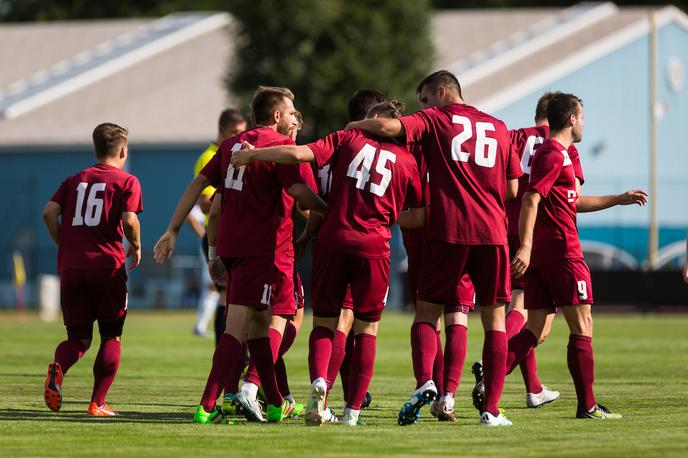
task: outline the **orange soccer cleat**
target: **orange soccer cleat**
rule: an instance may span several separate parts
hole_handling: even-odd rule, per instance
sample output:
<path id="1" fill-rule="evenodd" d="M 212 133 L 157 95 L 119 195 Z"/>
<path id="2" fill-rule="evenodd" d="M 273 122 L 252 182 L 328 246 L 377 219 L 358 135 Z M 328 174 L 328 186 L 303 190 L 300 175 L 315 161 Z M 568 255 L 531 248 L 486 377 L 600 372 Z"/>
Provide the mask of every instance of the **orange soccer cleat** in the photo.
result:
<path id="1" fill-rule="evenodd" d="M 88 406 L 87 415 L 93 417 L 102 417 L 115 416 L 119 414 L 112 409 L 105 403 L 101 406 L 98 406 L 95 402 L 91 402 Z"/>
<path id="2" fill-rule="evenodd" d="M 59 411 L 62 403 L 62 396 L 61 391 L 63 379 L 63 373 L 60 365 L 58 362 L 54 362 L 49 365 L 44 387 L 44 399 L 47 406 L 54 411 Z"/>

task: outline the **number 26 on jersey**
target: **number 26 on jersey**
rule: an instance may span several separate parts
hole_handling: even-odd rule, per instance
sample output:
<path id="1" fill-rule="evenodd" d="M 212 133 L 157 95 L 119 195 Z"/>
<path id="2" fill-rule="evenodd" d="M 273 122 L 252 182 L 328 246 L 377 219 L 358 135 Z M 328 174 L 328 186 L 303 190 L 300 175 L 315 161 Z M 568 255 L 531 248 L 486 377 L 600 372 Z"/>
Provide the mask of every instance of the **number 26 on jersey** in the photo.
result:
<path id="1" fill-rule="evenodd" d="M 470 119 L 464 116 L 457 115 L 453 115 L 452 120 L 452 124 L 461 124 L 464 130 L 453 138 L 451 147 L 452 159 L 459 162 L 468 162 L 471 155 L 470 147 L 468 152 L 464 150 L 465 143 L 475 136 L 475 142 L 473 150 L 474 156 L 474 162 L 479 166 L 487 168 L 491 168 L 495 165 L 497 150 L 497 139 L 487 136 L 487 132 L 495 132 L 494 124 L 489 122 L 475 122 L 475 130 Z"/>

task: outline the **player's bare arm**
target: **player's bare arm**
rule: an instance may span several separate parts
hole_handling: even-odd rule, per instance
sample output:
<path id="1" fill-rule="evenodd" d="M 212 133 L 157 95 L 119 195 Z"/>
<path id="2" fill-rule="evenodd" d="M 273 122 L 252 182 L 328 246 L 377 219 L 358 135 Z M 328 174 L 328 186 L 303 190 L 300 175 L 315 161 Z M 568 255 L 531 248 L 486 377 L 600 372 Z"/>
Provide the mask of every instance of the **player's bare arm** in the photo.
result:
<path id="1" fill-rule="evenodd" d="M 196 235 L 200 238 L 202 238 L 205 234 L 205 230 L 202 224 L 194 217 L 190 214 L 189 213 L 186 220 L 189 225 Z"/>
<path id="2" fill-rule="evenodd" d="M 513 179 L 511 180 L 507 180 L 507 189 L 506 200 L 510 200 L 515 198 L 517 196 L 518 192 L 518 179 Z"/>
<path id="3" fill-rule="evenodd" d="M 538 211 L 538 207 L 541 197 L 537 192 L 531 191 L 524 195 L 519 221 L 519 230 L 520 246 L 513 259 L 511 265 L 513 275 L 517 278 L 521 278 L 524 274 L 529 266 L 533 241 L 533 233 Z"/>
<path id="4" fill-rule="evenodd" d="M 160 264 L 171 258 L 174 252 L 177 236 L 183 224 L 197 200 L 203 189 L 209 185 L 209 179 L 202 174 L 198 174 L 187 188 L 179 201 L 172 218 L 165 233 L 160 238 L 156 244 L 153 251 L 155 261 Z"/>
<path id="5" fill-rule="evenodd" d="M 402 122 L 395 118 L 387 118 L 377 117 L 349 123 L 346 127 L 348 129 L 353 129 L 357 128 L 371 133 L 376 136 L 386 138 L 394 138 L 402 136 L 405 134 Z"/>
<path id="6" fill-rule="evenodd" d="M 224 265 L 219 257 L 216 253 L 217 230 L 221 213 L 221 205 L 222 197 L 221 193 L 217 193 L 212 200 L 212 204 L 210 208 L 208 222 L 207 230 L 209 250 L 208 251 L 208 265 L 209 273 L 213 281 L 221 285 L 225 285 L 226 272 Z"/>
<path id="7" fill-rule="evenodd" d="M 321 198 L 306 185 L 305 184 L 297 183 L 287 189 L 288 194 L 295 199 L 302 208 L 315 211 L 323 214 L 327 209 L 327 205 L 323 199 Z"/>
<path id="8" fill-rule="evenodd" d="M 396 223 L 400 226 L 409 229 L 420 228 L 425 226 L 426 222 L 426 207 L 418 207 L 416 208 L 410 208 L 406 210 L 399 213 Z"/>
<path id="9" fill-rule="evenodd" d="M 53 239 L 55 243 L 59 245 L 59 235 L 60 227 L 59 216 L 62 210 L 60 205 L 53 201 L 49 201 L 44 208 L 43 212 L 43 216 L 44 222 L 52 239 Z"/>
<path id="10" fill-rule="evenodd" d="M 294 241 L 295 255 L 296 259 L 300 259 L 304 255 L 308 245 L 318 232 L 324 219 L 324 215 L 314 211 L 309 211 L 308 218 L 304 230 L 298 238 Z"/>
<path id="11" fill-rule="evenodd" d="M 235 168 L 246 165 L 252 161 L 276 162 L 282 164 L 295 164 L 301 162 L 309 162 L 315 160 L 314 154 L 308 146 L 302 145 L 298 146 L 292 145 L 285 145 L 267 148 L 255 148 L 250 143 L 243 141 L 243 147 L 240 151 L 234 152 L 231 159 L 231 163 Z"/>
<path id="12" fill-rule="evenodd" d="M 585 196 L 579 195 L 576 205 L 576 211 L 579 213 L 598 211 L 619 205 L 631 205 L 635 204 L 641 206 L 646 206 L 648 194 L 642 190 L 630 190 L 622 194 L 602 196 Z"/>
<path id="13" fill-rule="evenodd" d="M 207 195 L 202 195 L 198 198 L 197 202 L 199 206 L 204 214 L 208 214 L 210 210 L 212 202 L 211 196 Z"/>
<path id="14" fill-rule="evenodd" d="M 129 247 L 126 254 L 127 258 L 130 258 L 129 270 L 134 270 L 139 265 L 141 258 L 140 224 L 139 220 L 135 212 L 122 212 L 121 218 L 125 237 L 129 243 Z"/>

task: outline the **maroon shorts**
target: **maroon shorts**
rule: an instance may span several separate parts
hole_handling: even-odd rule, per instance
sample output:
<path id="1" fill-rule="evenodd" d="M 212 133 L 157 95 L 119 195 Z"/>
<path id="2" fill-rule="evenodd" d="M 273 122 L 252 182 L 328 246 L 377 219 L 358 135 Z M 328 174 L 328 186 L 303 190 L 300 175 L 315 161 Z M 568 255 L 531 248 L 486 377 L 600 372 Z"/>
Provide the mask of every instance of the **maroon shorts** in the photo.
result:
<path id="1" fill-rule="evenodd" d="M 60 293 L 64 324 L 68 326 L 91 324 L 96 320 L 100 323 L 110 323 L 121 319 L 126 316 L 127 308 L 127 275 L 124 269 L 116 270 L 63 270 L 60 275 Z"/>
<path id="2" fill-rule="evenodd" d="M 514 260 L 513 259 L 516 253 L 520 247 L 520 241 L 519 237 L 510 236 L 508 239 L 509 250 L 510 256 L 510 260 Z M 511 284 L 512 290 L 517 289 L 524 290 L 525 283 L 523 277 L 519 278 L 515 278 L 512 274 L 511 276 Z"/>
<path id="3" fill-rule="evenodd" d="M 350 287 L 353 304 L 354 316 L 359 319 L 371 322 L 379 321 L 386 301 L 389 284 L 390 258 L 369 259 L 354 255 L 332 251 L 316 246 L 313 261 L 313 311 L 315 316 L 332 317 L 339 315 L 346 297 L 347 287 Z"/>
<path id="4" fill-rule="evenodd" d="M 420 275 L 418 291 L 418 298 L 423 301 L 450 306 L 461 305 L 461 299 L 466 299 L 466 284 L 462 283 L 464 275 L 468 274 L 475 288 L 477 302 L 483 305 L 490 305 L 500 302 L 511 302 L 511 290 L 508 251 L 506 245 L 462 245 L 431 239 L 426 242 Z"/>
<path id="5" fill-rule="evenodd" d="M 284 256 L 274 258 L 274 273 L 271 292 L 271 311 L 272 315 L 292 316 L 296 314 L 295 285 L 295 279 L 294 258 Z"/>
<path id="6" fill-rule="evenodd" d="M 303 309 L 305 305 L 305 297 L 303 284 L 300 277 L 298 271 L 294 268 L 294 283 L 295 287 L 294 292 L 294 297 L 296 304 L 297 310 Z"/>
<path id="7" fill-rule="evenodd" d="M 529 268 L 524 276 L 525 284 L 525 309 L 552 309 L 556 311 L 557 307 L 582 304 L 590 304 L 594 303 L 590 271 L 583 258 L 565 258 L 554 262 Z"/>
<path id="8" fill-rule="evenodd" d="M 274 264 L 274 256 L 267 255 L 263 256 L 235 257 L 230 258 L 226 257 L 221 258 L 226 269 L 228 278 L 226 291 L 227 303 L 252 307 L 260 311 L 267 310 L 270 305 L 272 295 L 271 292 L 275 269 Z"/>

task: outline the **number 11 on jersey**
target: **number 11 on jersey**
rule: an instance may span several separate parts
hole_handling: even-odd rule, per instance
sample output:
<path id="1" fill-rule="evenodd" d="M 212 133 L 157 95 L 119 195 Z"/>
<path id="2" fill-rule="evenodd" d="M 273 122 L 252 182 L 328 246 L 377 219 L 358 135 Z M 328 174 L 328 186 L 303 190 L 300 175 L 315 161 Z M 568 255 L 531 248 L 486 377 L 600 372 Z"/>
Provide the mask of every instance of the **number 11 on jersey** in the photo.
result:
<path id="1" fill-rule="evenodd" d="M 246 166 L 242 166 L 237 169 L 234 168 L 230 162 L 228 167 L 225 179 L 225 188 L 240 191 L 243 189 L 243 177 L 245 170 Z M 239 151 L 242 147 L 242 143 L 235 143 L 231 149 L 232 153 Z M 235 172 L 237 176 L 235 178 Z"/>

